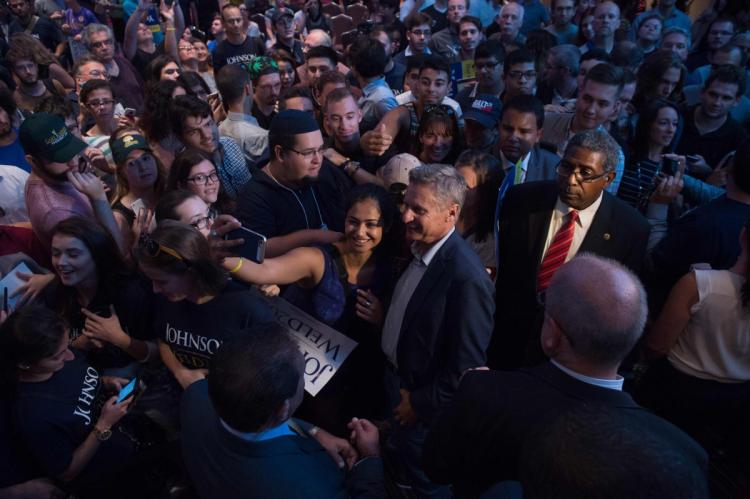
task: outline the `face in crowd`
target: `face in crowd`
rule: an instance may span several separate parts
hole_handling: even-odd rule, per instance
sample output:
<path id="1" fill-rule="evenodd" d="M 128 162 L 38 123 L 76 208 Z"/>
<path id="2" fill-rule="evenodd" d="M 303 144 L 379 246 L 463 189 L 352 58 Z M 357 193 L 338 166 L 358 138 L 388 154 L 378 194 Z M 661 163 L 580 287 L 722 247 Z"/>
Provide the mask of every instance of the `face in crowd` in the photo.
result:
<path id="1" fill-rule="evenodd" d="M 504 111 L 499 126 L 499 135 L 500 149 L 507 160 L 514 163 L 526 156 L 529 152 L 541 139 L 542 133 L 542 129 L 538 127 L 536 117 L 534 113 L 526 113 L 511 108 Z"/>

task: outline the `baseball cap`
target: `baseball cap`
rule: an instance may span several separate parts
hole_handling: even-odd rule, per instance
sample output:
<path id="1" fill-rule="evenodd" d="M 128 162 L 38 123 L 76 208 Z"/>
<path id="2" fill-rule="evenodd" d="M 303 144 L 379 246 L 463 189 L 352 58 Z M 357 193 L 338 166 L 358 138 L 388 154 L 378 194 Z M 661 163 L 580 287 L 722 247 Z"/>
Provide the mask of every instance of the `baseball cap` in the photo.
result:
<path id="1" fill-rule="evenodd" d="M 27 154 L 38 156 L 47 161 L 58 163 L 66 163 L 89 146 L 85 142 L 72 134 L 67 128 L 63 119 L 55 115 L 43 112 L 39 112 L 32 115 L 23 122 L 19 131 L 19 139 L 24 150 Z"/>
<path id="2" fill-rule="evenodd" d="M 464 120 L 469 119 L 477 121 L 486 128 L 492 128 L 496 127 L 500 120 L 501 114 L 501 104 L 497 96 L 490 94 L 478 94 L 464 114 Z"/>
<path id="3" fill-rule="evenodd" d="M 114 161 L 118 166 L 125 162 L 129 153 L 134 150 L 138 150 L 151 151 L 149 144 L 143 136 L 139 134 L 134 133 L 124 135 L 114 140 L 111 145 L 111 150 Z"/>
<path id="4" fill-rule="evenodd" d="M 399 183 L 409 185 L 409 171 L 422 164 L 418 158 L 408 153 L 402 153 L 394 156 L 381 168 L 378 170 L 377 174 L 384 182 L 387 188 L 390 188 L 392 184 Z"/>
<path id="5" fill-rule="evenodd" d="M 288 16 L 294 18 L 294 14 L 292 10 L 288 8 L 275 8 L 272 19 L 273 23 L 275 24 L 284 17 Z"/>

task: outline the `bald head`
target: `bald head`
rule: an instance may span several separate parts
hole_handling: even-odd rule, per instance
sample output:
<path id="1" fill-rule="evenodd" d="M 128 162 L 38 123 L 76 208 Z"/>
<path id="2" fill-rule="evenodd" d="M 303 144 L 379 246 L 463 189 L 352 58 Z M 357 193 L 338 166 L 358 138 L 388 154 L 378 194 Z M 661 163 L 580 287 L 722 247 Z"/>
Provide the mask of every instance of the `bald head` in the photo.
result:
<path id="1" fill-rule="evenodd" d="M 311 48 L 321 46 L 332 47 L 332 40 L 330 36 L 324 31 L 320 29 L 312 29 L 304 39 L 303 50 L 305 53 Z"/>
<path id="2" fill-rule="evenodd" d="M 631 350 L 643 332 L 648 312 L 645 290 L 637 277 L 628 269 L 616 261 L 589 254 L 582 254 L 562 266 L 555 274 L 546 293 L 546 312 L 554 321 L 567 339 L 573 354 L 589 363 L 604 366 L 619 364 Z"/>
<path id="3" fill-rule="evenodd" d="M 620 27 L 621 19 L 620 9 L 618 5 L 611 1 L 606 1 L 599 4 L 596 8 L 594 14 L 593 28 L 596 36 L 604 38 L 614 36 L 614 32 Z"/>

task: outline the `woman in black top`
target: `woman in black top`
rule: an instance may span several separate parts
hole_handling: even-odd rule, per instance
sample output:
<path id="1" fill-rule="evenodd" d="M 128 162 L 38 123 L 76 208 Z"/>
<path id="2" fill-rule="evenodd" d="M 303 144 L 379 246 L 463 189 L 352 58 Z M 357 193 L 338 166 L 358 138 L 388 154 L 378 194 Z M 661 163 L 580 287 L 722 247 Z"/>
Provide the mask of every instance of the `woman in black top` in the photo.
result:
<path id="1" fill-rule="evenodd" d="M 117 425 L 125 415 L 131 399 L 116 404 L 116 394 L 128 380 L 103 376 L 70 348 L 65 324 L 57 314 L 42 306 L 27 306 L 12 314 L 0 329 L 0 372 L 3 392 L 9 393 L 13 402 L 16 428 L 25 448 L 46 475 L 60 480 L 79 497 L 122 497 L 111 489 L 123 491 L 133 477 L 117 477 L 118 473 L 127 467 L 135 453 L 134 441 Z"/>
<path id="2" fill-rule="evenodd" d="M 215 163 L 203 152 L 196 149 L 189 148 L 177 154 L 170 170 L 167 185 L 169 190 L 183 189 L 191 192 L 201 198 L 209 207 L 214 218 L 221 213 L 232 213 L 234 209 L 233 203 L 224 190 Z"/>

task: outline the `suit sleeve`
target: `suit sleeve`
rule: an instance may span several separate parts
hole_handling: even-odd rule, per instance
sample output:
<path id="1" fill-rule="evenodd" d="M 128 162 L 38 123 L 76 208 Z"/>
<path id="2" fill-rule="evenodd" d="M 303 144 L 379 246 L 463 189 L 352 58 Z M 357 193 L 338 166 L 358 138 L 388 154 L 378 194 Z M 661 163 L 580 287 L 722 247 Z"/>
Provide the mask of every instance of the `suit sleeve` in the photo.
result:
<path id="1" fill-rule="evenodd" d="M 493 328 L 494 304 L 494 289 L 488 275 L 473 274 L 450 289 L 447 295 L 442 332 L 447 344 L 441 347 L 446 354 L 446 360 L 441 363 L 432 383 L 420 387 L 411 392 L 411 404 L 417 414 L 423 419 L 429 420 L 437 410 L 446 405 L 451 399 L 458 385 L 462 373 L 469 368 L 483 366 L 486 361 L 486 353 Z"/>
<path id="2" fill-rule="evenodd" d="M 384 481 L 383 463 L 381 458 L 366 458 L 356 463 L 347 475 L 345 486 L 351 497 L 355 499 L 385 499 L 387 497 Z"/>

